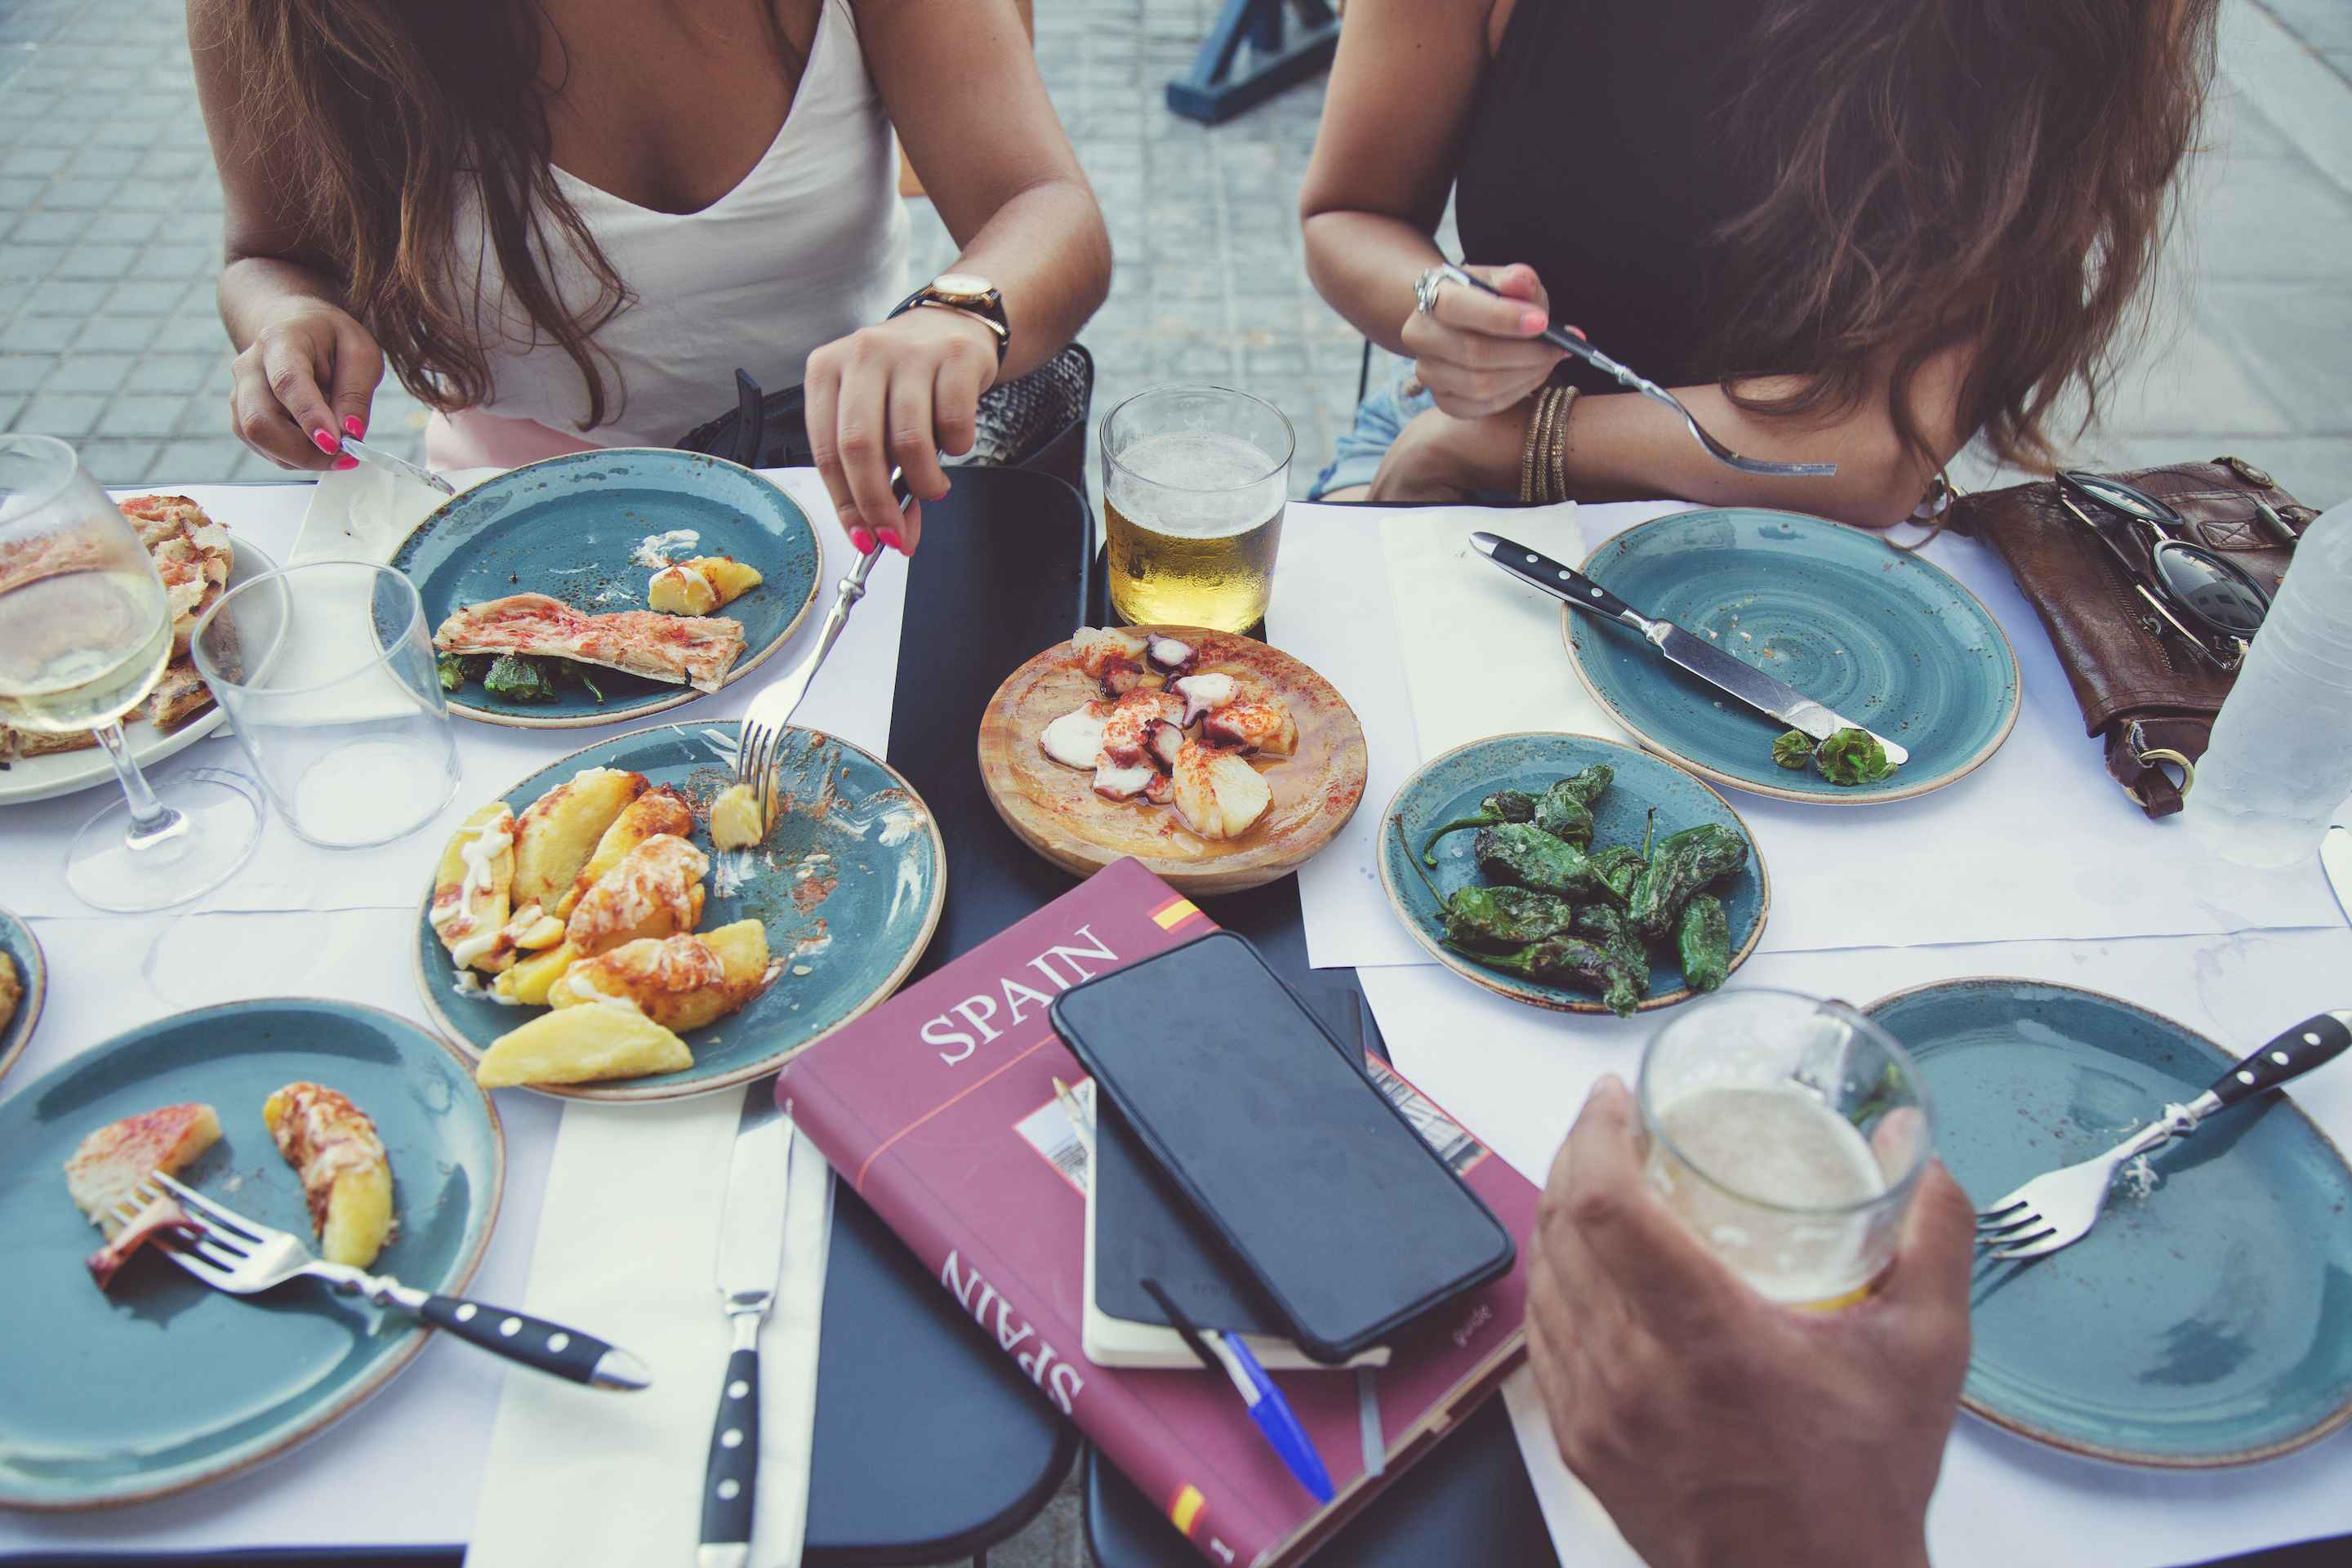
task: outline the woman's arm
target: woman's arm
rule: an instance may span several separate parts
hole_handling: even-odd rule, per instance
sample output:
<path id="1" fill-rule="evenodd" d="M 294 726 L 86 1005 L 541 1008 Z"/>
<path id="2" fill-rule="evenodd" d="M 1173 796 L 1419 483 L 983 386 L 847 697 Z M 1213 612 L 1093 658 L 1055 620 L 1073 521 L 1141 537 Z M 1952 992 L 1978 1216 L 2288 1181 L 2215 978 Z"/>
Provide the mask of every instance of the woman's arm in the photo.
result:
<path id="1" fill-rule="evenodd" d="M 1770 459 L 1832 461 L 1839 470 L 1830 478 L 1773 478 L 1749 474 L 1721 465 L 1701 449 L 1672 411 L 1637 394 L 1588 395 L 1578 398 L 1569 416 L 1565 467 L 1570 496 L 1586 500 L 1672 498 L 1712 505 L 1738 504 L 1781 507 L 1869 527 L 1889 527 L 1902 521 L 1922 496 L 1934 474 L 1965 442 L 1968 433 L 1956 430 L 1958 393 L 1967 362 L 1967 351 L 1955 348 L 1922 365 L 1909 389 L 1914 413 L 1937 460 L 1929 466 L 1905 449 L 1886 409 L 1887 371 L 1872 378 L 1855 407 L 1826 417 L 1774 416 L 1745 410 L 1714 384 L 1672 388 L 1709 434 L 1742 455 Z M 1457 499 L 1480 491 L 1516 491 L 1531 406 L 1524 404 L 1486 418 L 1463 421 L 1434 410 L 1415 416 L 1392 447 L 1370 489 L 1376 500 Z M 1742 387 L 1751 396 L 1787 389 L 1768 379 Z"/>
<path id="2" fill-rule="evenodd" d="M 1417 375 L 1444 410 L 1468 418 L 1507 408 L 1540 384 L 1561 355 L 1533 337 L 1549 322 L 1550 302 L 1533 269 L 1505 258 L 1478 258 L 1476 270 L 1509 298 L 1500 299 L 1458 287 L 1439 289 L 1434 314 L 1418 313 L 1413 283 L 1422 271 L 1444 258 L 1433 237 L 1453 185 L 1463 136 L 1484 72 L 1507 21 L 1513 0 L 1354 0 L 1332 68 L 1324 112 L 1299 203 L 1309 277 L 1328 302 L 1370 340 L 1415 360 Z"/>
<path id="3" fill-rule="evenodd" d="M 373 338 L 344 308 L 338 279 L 308 247 L 284 198 L 287 148 L 256 134 L 239 105 L 239 90 L 220 22 L 223 7 L 238 0 L 187 0 L 187 26 L 201 105 L 224 189 L 225 265 L 218 282 L 219 310 L 236 350 L 231 401 L 234 426 L 242 440 L 285 468 L 353 468 L 357 459 L 337 455 L 341 437 L 363 432 L 384 363 Z"/>
<path id="4" fill-rule="evenodd" d="M 917 310 L 822 348 L 811 358 L 806 383 L 808 424 L 818 467 L 845 527 L 912 551 L 919 535 L 919 500 L 940 500 L 950 486 L 936 454 L 971 449 L 977 400 L 990 384 L 1037 367 L 1069 342 L 1108 294 L 1111 252 L 1100 210 L 1044 89 L 1028 37 L 1010 0 L 858 0 L 857 19 L 867 64 L 913 166 L 961 251 L 954 269 L 982 275 L 1001 291 L 1012 334 L 1008 357 L 999 368 L 993 335 L 977 322 L 943 310 Z M 899 465 L 917 500 L 901 521 L 888 496 L 887 469 Z"/>

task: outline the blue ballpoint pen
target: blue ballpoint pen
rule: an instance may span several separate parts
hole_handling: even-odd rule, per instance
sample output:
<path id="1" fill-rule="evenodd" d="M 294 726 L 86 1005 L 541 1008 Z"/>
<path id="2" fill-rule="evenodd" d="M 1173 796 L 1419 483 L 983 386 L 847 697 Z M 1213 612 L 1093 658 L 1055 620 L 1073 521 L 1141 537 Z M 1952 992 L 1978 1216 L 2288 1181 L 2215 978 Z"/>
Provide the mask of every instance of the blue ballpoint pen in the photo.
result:
<path id="1" fill-rule="evenodd" d="M 1320 1503 L 1331 1502 L 1336 1489 L 1312 1443 L 1285 1398 L 1238 1336 L 1200 1328 L 1178 1307 L 1154 1279 L 1139 1281 L 1168 1315 L 1172 1325 L 1210 1371 L 1222 1370 L 1231 1380 L 1265 1440 L 1297 1481 Z"/>

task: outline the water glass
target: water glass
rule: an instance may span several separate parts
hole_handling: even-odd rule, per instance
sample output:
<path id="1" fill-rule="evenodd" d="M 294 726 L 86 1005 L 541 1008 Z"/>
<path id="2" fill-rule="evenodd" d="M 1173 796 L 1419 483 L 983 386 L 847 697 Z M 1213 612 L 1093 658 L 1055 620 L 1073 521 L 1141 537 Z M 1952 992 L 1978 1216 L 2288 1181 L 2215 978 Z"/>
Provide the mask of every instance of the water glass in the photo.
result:
<path id="1" fill-rule="evenodd" d="M 359 847 L 395 840 L 434 819 L 453 796 L 458 779 L 455 742 L 420 597 L 408 578 L 388 567 L 366 562 L 329 560 L 299 563 L 247 583 L 224 597 L 195 629 L 194 655 L 268 794 L 298 836 L 326 847 Z"/>
<path id="2" fill-rule="evenodd" d="M 1649 1143 L 1646 1175 L 1666 1203 L 1717 1257 L 1763 1296 L 1819 1310 L 1845 1306 L 1866 1296 L 1895 1256 L 1906 1210 L 1933 1147 L 1929 1109 L 1915 1064 L 1897 1041 L 1847 1005 L 1781 991 L 1742 987 L 1679 1007 L 1646 1047 L 1636 1092 Z"/>

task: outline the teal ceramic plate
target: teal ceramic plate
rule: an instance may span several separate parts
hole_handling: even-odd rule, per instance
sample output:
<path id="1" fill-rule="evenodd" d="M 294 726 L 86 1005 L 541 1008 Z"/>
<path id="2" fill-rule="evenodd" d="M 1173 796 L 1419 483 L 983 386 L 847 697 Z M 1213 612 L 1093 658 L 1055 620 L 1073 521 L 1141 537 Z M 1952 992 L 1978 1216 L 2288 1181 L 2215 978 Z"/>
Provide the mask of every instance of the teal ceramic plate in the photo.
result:
<path id="1" fill-rule="evenodd" d="M 618 448 L 566 455 L 521 467 L 485 481 L 436 508 L 399 546 L 391 563 L 417 584 L 429 627 L 466 605 L 520 593 L 540 592 L 591 614 L 645 609 L 652 568 L 635 557 L 650 540 L 674 535 L 670 556 L 727 555 L 759 569 L 764 582 L 714 614 L 738 620 L 745 629 L 745 647 L 724 679 L 730 683 L 760 664 L 796 629 L 814 597 L 822 554 L 809 519 L 782 490 L 747 468 L 711 457 L 667 449 Z M 643 717 L 694 700 L 695 689 L 599 668 L 591 672 L 604 701 L 568 685 L 551 703 L 518 703 L 491 695 L 476 680 L 449 695 L 451 710 L 469 718 L 520 727 L 575 728 Z"/>
<path id="2" fill-rule="evenodd" d="M 1389 805 L 1382 825 L 1378 861 L 1386 895 L 1412 934 L 1442 963 L 1498 995 L 1557 1010 L 1606 1015 L 1607 1009 L 1591 994 L 1530 982 L 1476 963 L 1443 943 L 1438 905 L 1416 871 L 1413 857 L 1434 826 L 1473 815 L 1485 796 L 1507 786 L 1534 793 L 1595 763 L 1606 763 L 1616 773 L 1595 812 L 1595 845 L 1643 842 L 1649 806 L 1656 805 L 1656 837 L 1709 822 L 1735 829 L 1749 841 L 1750 861 L 1726 889 L 1713 889 L 1726 905 L 1734 971 L 1753 952 L 1771 904 L 1769 879 L 1752 834 L 1729 803 L 1704 782 L 1657 757 L 1619 743 L 1570 733 L 1529 732 L 1486 738 L 1433 758 L 1407 780 Z M 1438 867 L 1428 874 L 1443 895 L 1485 880 L 1471 857 L 1475 833 L 1465 829 L 1438 841 Z M 1643 1011 L 1674 1005 L 1693 995 L 1675 964 L 1654 964 Z"/>
<path id="3" fill-rule="evenodd" d="M 60 1168 L 89 1131 L 165 1104 L 201 1100 L 215 1107 L 224 1136 L 182 1176 L 258 1221 L 311 1237 L 301 1185 L 263 1126 L 266 1096 L 290 1081 L 311 1079 L 345 1093 L 377 1122 L 394 1173 L 399 1228 L 375 1267 L 420 1289 L 460 1291 L 483 1255 L 499 1206 L 504 1146 L 497 1113 L 460 1058 L 414 1024 L 376 1009 L 326 999 L 288 998 L 231 1004 L 167 1017 L 88 1049 L 0 1101 L 0 1141 L 12 1179 L 0 1185 L 0 1253 L 8 1258 L 8 1286 L 0 1291 L 0 1342 L 8 1346 L 7 1397 L 0 1400 L 0 1506 L 46 1510 L 101 1508 L 161 1496 L 226 1476 L 283 1451 L 356 1407 L 422 1350 L 428 1332 L 412 1320 L 299 1280 L 251 1300 L 215 1293 L 160 1256 L 137 1256 L 102 1295 L 81 1266 L 100 1239 L 69 1198 Z"/>
<path id="4" fill-rule="evenodd" d="M 1864 531 L 1802 515 L 1745 508 L 1675 513 L 1627 530 L 1591 554 L 1581 570 L 1644 614 L 1671 620 L 1910 751 L 1911 760 L 1885 782 L 1849 787 L 1832 784 L 1816 771 L 1782 769 L 1770 759 L 1771 743 L 1788 729 L 1666 662 L 1634 634 L 1562 608 L 1571 662 L 1584 686 L 1644 745 L 1719 784 L 1813 804 L 1869 805 L 1909 798 L 1948 784 L 1981 765 L 2010 734 L 2020 708 L 2021 682 L 2013 649 L 1983 605 L 1944 571 Z"/>
<path id="5" fill-rule="evenodd" d="M 943 906 L 946 875 L 943 842 L 929 809 L 904 779 L 884 763 L 845 741 L 799 730 L 785 742 L 785 793 L 793 802 L 761 849 L 718 852 L 704 822 L 710 800 L 732 781 L 738 724 L 656 726 L 605 741 L 564 757 L 520 782 L 502 796 L 519 816 L 540 795 L 585 767 L 605 766 L 635 772 L 683 792 L 694 804 L 698 824 L 693 841 L 712 858 L 700 931 L 754 916 L 763 922 L 771 953 L 786 964 L 773 986 L 740 1012 L 683 1036 L 696 1060 L 677 1073 L 542 1089 L 563 1097 L 614 1100 L 660 1100 L 711 1092 L 776 1071 L 791 1056 L 886 999 L 909 973 L 928 944 Z M 446 1036 L 472 1057 L 542 1010 L 500 1005 L 478 991 L 460 989 L 444 948 L 425 918 L 431 894 L 429 863 L 415 936 L 415 964 L 425 1005 Z"/>
<path id="6" fill-rule="evenodd" d="M 24 1050 L 38 1021 L 46 999 L 47 965 L 40 945 L 27 923 L 7 910 L 0 908 L 0 952 L 5 952 L 13 963 L 17 996 L 12 1016 L 0 1027 L 0 1078 L 4 1078 Z"/>
<path id="7" fill-rule="evenodd" d="M 2152 1190 L 2120 1180 L 2097 1226 L 2080 1243 L 2021 1265 L 1979 1263 L 1973 1288 L 1973 1351 L 1963 1403 L 1985 1420 L 2071 1452 L 2130 1464 L 2181 1468 L 2227 1467 L 2273 1457 L 2310 1443 L 2352 1420 L 2352 1174 L 2333 1144 L 2290 1100 L 2278 1094 L 2211 1121 L 2193 1137 L 2151 1157 Z M 1980 1206 L 2042 1172 L 2102 1152 L 2169 1101 L 2187 1102 L 2241 1055 L 2126 1002 L 2092 992 L 2018 978 L 1969 978 L 1895 994 L 1867 1010 L 1916 1058 L 1932 1102 L 1938 1150 L 1951 1172 Z M 2290 1020 L 2250 1021 L 2246 1049 Z"/>

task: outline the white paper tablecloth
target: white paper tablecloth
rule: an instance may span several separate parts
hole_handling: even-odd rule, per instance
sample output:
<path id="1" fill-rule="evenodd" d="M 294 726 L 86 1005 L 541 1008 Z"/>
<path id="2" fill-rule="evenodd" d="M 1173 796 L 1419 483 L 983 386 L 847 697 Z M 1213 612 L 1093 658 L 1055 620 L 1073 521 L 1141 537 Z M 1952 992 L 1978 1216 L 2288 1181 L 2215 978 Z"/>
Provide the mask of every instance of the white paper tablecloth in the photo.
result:
<path id="1" fill-rule="evenodd" d="M 136 1026 L 193 1007 L 257 996 L 319 994 L 373 1005 L 424 1023 L 408 963 L 383 957 L 407 951 L 432 854 L 469 806 L 577 747 L 625 731 L 623 725 L 583 731 L 519 731 L 457 721 L 463 784 L 446 817 L 392 845 L 364 851 L 326 852 L 303 844 L 273 820 L 255 858 L 226 888 L 192 910 L 95 918 L 66 894 L 55 871 L 67 836 L 108 796 L 100 792 L 0 811 L 0 900 L 32 920 L 51 967 L 47 1008 L 26 1051 L 0 1086 L 4 1097 L 87 1047 Z M 470 1539 L 507 1369 L 467 1346 L 435 1343 L 361 1411 L 275 1460 L 236 1478 L 172 1499 L 91 1514 L 40 1515 L 0 1511 L 0 1552 L 94 1550 L 154 1552 L 290 1545 L 448 1545 Z M 903 607 L 904 570 L 883 563 L 798 717 L 881 755 L 887 742 Z M 562 1107 L 524 1090 L 496 1094 L 508 1141 L 507 1183 L 498 1229 L 470 1291 L 485 1299 L 520 1304 L 532 1299 L 531 1265 Z M 283 560 L 290 552 L 312 486 L 173 486 Z M 761 672 L 788 670 L 811 641 L 849 554 L 824 491 L 809 471 L 771 473 L 810 514 L 825 552 L 819 608 Z M 761 680 L 757 678 L 650 721 L 733 718 Z M 154 771 L 202 764 L 247 771 L 234 741 L 207 739 Z M 710 1406 L 682 1465 L 688 1492 L 699 1477 Z M 704 1378 L 681 1365 L 677 1380 L 714 1396 L 720 1355 Z M 705 1265 L 698 1280 L 713 1331 L 725 1342 Z M 711 1099 L 730 1123 L 740 1095 Z"/>
<path id="2" fill-rule="evenodd" d="M 2270 874 L 2247 871 L 2206 856 L 2174 819 L 2150 824 L 2106 775 L 2042 630 L 1997 557 L 1970 541 L 1946 535 L 1927 554 L 1984 601 L 2017 651 L 2025 696 L 2009 742 L 1975 773 L 1931 795 L 1885 806 L 1811 806 L 1726 789 L 1773 876 L 1773 905 L 1761 950 L 1789 952 L 1857 946 L 2210 933 L 2331 925 L 2339 916 L 2313 863 Z M 1366 723 L 1372 760 L 1363 807 L 1345 835 L 1300 874 L 1310 956 L 1319 967 L 1434 963 L 1400 927 L 1381 890 L 1373 851 L 1390 798 L 1416 765 L 1461 741 L 1453 712 L 1442 710 L 1440 734 L 1407 743 L 1416 715 L 1444 705 L 1443 682 L 1406 677 L 1406 650 L 1435 641 L 1427 621 L 1461 602 L 1449 578 L 1434 593 L 1390 595 L 1391 583 L 1410 588 L 1438 570 L 1424 558 L 1383 569 L 1382 532 L 1464 531 L 1462 510 L 1400 510 L 1294 504 L 1285 521 L 1284 557 L 1269 622 L 1282 646 L 1331 679 Z M 1478 655 L 1446 661 L 1450 680 L 1488 682 L 1475 710 L 1491 730 L 1595 731 L 1630 742 L 1580 690 L 1559 680 L 1568 660 L 1555 609 L 1535 616 L 1486 616 L 1451 630 Z M 1574 514 L 1587 551 L 1676 502 L 1579 506 Z M 1464 547 L 1455 549 L 1454 573 L 1501 574 Z M 1519 514 L 1488 510 L 1486 524 L 1511 536 Z M 1516 709 L 1496 704 L 1493 689 L 1528 693 Z"/>
<path id="3" fill-rule="evenodd" d="M 1939 1568 L 2167 1568 L 2263 1546 L 2352 1531 L 2352 1431 L 2341 1431 L 2299 1453 L 2252 1467 L 2213 1472 L 2160 1472 L 2078 1459 L 2018 1438 L 1963 1414 L 1955 1428 L 1929 1520 L 1931 1552 Z M 2225 1043 L 2252 1045 L 2312 1013 L 2346 1005 L 2352 978 L 2352 930 L 2073 942 L 2041 942 L 1756 955 L 1734 980 L 1867 1002 L 1900 988 L 1971 974 L 2014 974 L 2115 992 Z M 1631 1081 L 1652 1024 L 1540 1012 L 1504 1001 L 1439 967 L 1392 967 L 1362 972 L 1360 978 L 1398 1068 L 1528 1178 L 1539 1183 L 1592 1082 L 1612 1070 Z M 1613 1568 L 1634 1561 L 1559 1463 L 1533 1406 L 1521 1398 L 1513 1413 L 1562 1562 L 1570 1568 Z M 2294 1098 L 2340 1145 L 2352 1146 L 2352 1070 L 2325 1069 L 2294 1087 Z"/>

